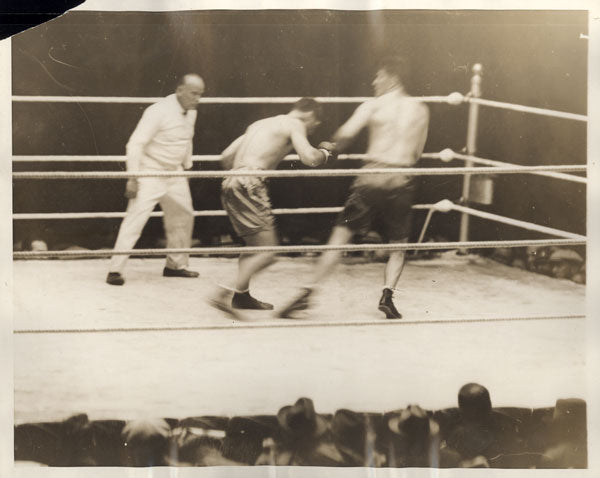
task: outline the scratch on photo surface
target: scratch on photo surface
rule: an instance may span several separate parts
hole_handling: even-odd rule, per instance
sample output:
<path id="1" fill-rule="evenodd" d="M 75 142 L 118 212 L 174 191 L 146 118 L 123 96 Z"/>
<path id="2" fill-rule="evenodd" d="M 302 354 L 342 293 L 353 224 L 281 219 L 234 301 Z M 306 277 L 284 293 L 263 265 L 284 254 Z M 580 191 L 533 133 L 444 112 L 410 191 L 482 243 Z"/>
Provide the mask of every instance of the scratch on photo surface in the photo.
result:
<path id="1" fill-rule="evenodd" d="M 55 62 L 66 66 L 72 68 L 76 69 L 80 68 L 80 67 L 73 65 L 70 64 L 57 59 L 52 54 L 52 50 L 55 48 L 51 46 L 48 52 L 48 54 L 49 58 Z"/>
<path id="2" fill-rule="evenodd" d="M 39 64 L 48 76 L 54 83 L 70 92 L 74 92 L 76 90 L 62 83 L 55 78 L 46 67 L 40 59 L 28 52 L 20 48 L 19 51 L 27 56 L 31 58 Z M 99 154 L 99 151 L 91 122 L 88 116 L 80 102 L 75 102 L 83 114 L 89 127 L 96 154 Z M 49 56 L 55 61 L 59 63 L 65 63 L 59 61 L 52 58 L 49 51 Z"/>
<path id="3" fill-rule="evenodd" d="M 85 117 L 87 123 L 88 123 L 94 146 L 94 149 L 97 155 L 100 155 L 96 140 L 92 125 L 90 120 L 81 103 L 80 102 L 76 102 L 76 103 Z"/>
<path id="4" fill-rule="evenodd" d="M 19 47 L 19 51 L 32 59 L 38 63 L 46 73 L 53 82 L 57 84 L 57 85 L 70 91 L 75 91 L 74 89 L 62 83 L 55 78 L 46 67 L 40 59 L 39 59 L 34 55 L 20 48 Z"/>

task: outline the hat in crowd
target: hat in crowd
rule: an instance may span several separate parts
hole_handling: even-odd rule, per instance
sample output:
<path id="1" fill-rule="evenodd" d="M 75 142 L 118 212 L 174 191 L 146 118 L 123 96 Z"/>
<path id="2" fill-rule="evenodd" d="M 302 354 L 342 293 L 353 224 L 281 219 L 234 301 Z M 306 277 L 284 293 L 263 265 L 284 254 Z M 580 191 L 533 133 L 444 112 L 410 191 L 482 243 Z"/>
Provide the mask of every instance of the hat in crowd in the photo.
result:
<path id="1" fill-rule="evenodd" d="M 90 423 L 87 414 L 77 414 L 71 416 L 63 421 L 63 429 L 65 433 L 69 435 L 73 435 L 78 434 L 90 427 Z"/>
<path id="2" fill-rule="evenodd" d="M 347 409 L 341 409 L 336 411 L 331 422 L 331 436 L 336 447 L 342 455 L 346 465 L 355 466 L 382 466 L 385 462 L 385 456 L 379 452 L 378 433 L 381 423 L 381 415 L 377 414 L 357 413 Z"/>
<path id="3" fill-rule="evenodd" d="M 459 408 L 463 416 L 467 418 L 483 418 L 489 415 L 492 409 L 491 401 L 489 391 L 483 386 L 476 383 L 469 383 L 461 387 L 458 396 L 458 402 Z"/>
<path id="4" fill-rule="evenodd" d="M 314 438 L 323 435 L 328 429 L 326 420 L 315 412 L 313 401 L 308 398 L 299 398 L 294 405 L 282 407 L 277 414 L 277 420 L 280 427 L 284 434 L 297 439 L 306 438 Z"/>
<path id="5" fill-rule="evenodd" d="M 388 419 L 388 427 L 390 431 L 396 435 L 402 436 L 416 441 L 425 439 L 437 434 L 439 431 L 439 427 L 437 423 L 429 417 L 427 413 L 419 405 L 409 405 L 407 408 L 391 413 Z"/>
<path id="6" fill-rule="evenodd" d="M 577 436 L 584 437 L 586 434 L 586 402 L 581 399 L 570 398 L 572 399 L 561 399 L 557 400 L 554 410 L 553 417 L 553 427 L 558 434 L 563 438 L 573 438 Z"/>
<path id="7" fill-rule="evenodd" d="M 97 465 L 94 455 L 93 450 L 97 441 L 94 435 L 92 424 L 89 420 L 87 414 L 77 414 L 68 418 L 62 422 L 62 427 L 63 437 L 62 446 L 65 447 L 73 446 L 73 452 L 70 459 L 69 466 L 93 466 Z"/>
<path id="8" fill-rule="evenodd" d="M 367 425 L 365 416 L 347 409 L 341 409 L 336 411 L 331 423 L 331 430 L 333 439 L 337 446 L 350 449 L 354 452 L 363 454 L 365 451 L 365 444 L 367 436 Z"/>
<path id="9" fill-rule="evenodd" d="M 553 415 L 553 421 L 559 421 L 563 420 L 576 423 L 581 421 L 585 422 L 586 414 L 586 402 L 582 399 L 570 398 L 572 399 L 557 399 Z"/>

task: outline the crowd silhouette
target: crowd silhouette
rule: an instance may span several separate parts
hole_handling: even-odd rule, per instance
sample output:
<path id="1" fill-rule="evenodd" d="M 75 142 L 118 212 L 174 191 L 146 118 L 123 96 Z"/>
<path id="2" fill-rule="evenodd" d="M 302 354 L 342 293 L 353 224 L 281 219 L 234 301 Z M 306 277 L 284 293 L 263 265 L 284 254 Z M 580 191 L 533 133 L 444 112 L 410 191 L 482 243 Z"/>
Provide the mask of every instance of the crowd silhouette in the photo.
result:
<path id="1" fill-rule="evenodd" d="M 429 412 L 416 405 L 384 413 L 362 412 L 339 408 L 333 415 L 317 413 L 312 400 L 304 397 L 280 409 L 276 415 L 236 416 L 232 417 L 204 416 L 181 419 L 113 420 L 89 421 L 87 415 L 75 415 L 62 422 L 21 424 L 15 427 L 15 461 L 51 466 L 244 466 L 249 465 L 347 467 L 511 468 L 587 468 L 586 402 L 575 398 L 557 400 L 554 407 L 532 409 L 511 407 L 493 408 L 488 390 L 482 385 L 471 383 L 462 386 L 458 394 L 458 406 Z"/>

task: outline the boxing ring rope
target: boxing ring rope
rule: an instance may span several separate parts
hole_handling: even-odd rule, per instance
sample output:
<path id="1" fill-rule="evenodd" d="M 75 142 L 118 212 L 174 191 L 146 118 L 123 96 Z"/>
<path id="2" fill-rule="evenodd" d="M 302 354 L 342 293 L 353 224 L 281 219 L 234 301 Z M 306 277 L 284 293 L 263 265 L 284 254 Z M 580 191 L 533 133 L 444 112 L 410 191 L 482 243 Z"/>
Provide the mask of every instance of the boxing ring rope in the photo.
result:
<path id="1" fill-rule="evenodd" d="M 509 218 L 453 204 L 448 200 L 431 205 L 416 205 L 416 209 L 430 209 L 418 243 L 385 245 L 380 244 L 337 246 L 333 250 L 355 251 L 366 250 L 402 250 L 466 248 L 515 247 L 559 245 L 579 245 L 587 243 L 585 236 Z M 293 177 L 304 176 L 349 176 L 398 173 L 409 175 L 442 175 L 463 174 L 466 170 L 473 174 L 484 174 L 492 172 L 510 174 L 523 172 L 555 170 L 586 171 L 586 165 L 572 165 L 568 166 L 538 166 L 447 168 L 395 168 L 328 170 L 282 171 L 272 170 L 197 171 L 151 172 L 35 172 L 13 173 L 14 178 L 52 179 L 63 178 L 154 177 L 205 177 L 218 178 L 230 176 Z M 446 212 L 452 210 L 493 220 L 510 225 L 565 238 L 561 240 L 503 241 L 480 241 L 476 242 L 462 241 L 451 243 L 423 244 L 421 242 L 434 210 Z M 181 252 L 205 254 L 237 254 L 244 252 L 315 252 L 330 250 L 332 246 L 278 246 L 274 248 L 196 248 L 185 250 L 159 249 L 136 249 L 115 252 L 111 250 L 73 251 L 25 251 L 13 253 L 14 258 L 107 256 L 120 254 L 153 255 L 161 255 L 171 252 Z M 104 217 L 120 217 L 125 213 L 69 213 L 62 218 Z M 14 219 L 33 219 L 50 218 L 43 214 L 20 214 Z M 337 212 L 342 208 L 304 208 L 304 212 Z M 196 211 L 194 215 L 210 216 L 225 215 L 225 211 Z M 300 214 L 299 208 L 279 210 L 286 214 Z M 159 212 L 151 214 L 158 216 Z"/>
<path id="2" fill-rule="evenodd" d="M 415 205 L 414 209 L 430 209 L 418 243 L 408 244 L 367 244 L 336 246 L 323 245 L 317 246 L 234 247 L 174 249 L 136 249 L 125 251 L 102 250 L 54 251 L 22 251 L 13 253 L 13 258 L 109 256 L 117 254 L 162 255 L 172 252 L 196 254 L 233 254 L 257 252 L 316 252 L 330 250 L 357 251 L 383 250 L 387 251 L 471 248 L 517 247 L 553 245 L 581 245 L 586 243 L 585 236 L 497 215 L 458 205 L 446 200 L 433 205 Z M 438 168 L 392 168 L 247 171 L 243 170 L 221 171 L 123 172 L 84 172 L 64 171 L 42 172 L 13 172 L 13 179 L 95 179 L 153 177 L 220 178 L 233 176 L 284 177 L 336 177 L 378 174 L 429 175 L 463 175 L 463 200 L 469 202 L 470 175 L 521 174 L 534 174 L 587 184 L 587 178 L 566 174 L 564 172 L 586 172 L 586 165 L 568 165 L 522 166 L 475 156 L 479 105 L 587 122 L 587 116 L 545 109 L 481 99 L 481 65 L 475 64 L 470 91 L 466 96 L 456 92 L 445 96 L 425 96 L 412 98 L 417 101 L 456 105 L 469 103 L 466 155 L 447 150 L 438 153 L 425 153 L 421 157 L 448 160 L 460 159 L 466 162 L 466 167 Z M 468 219 L 472 215 L 541 233 L 560 236 L 560 239 L 505 241 L 468 241 Z M 435 210 L 445 212 L 452 210 L 462 213 L 459 242 L 421 243 L 427 225 Z M 45 96 L 15 96 L 11 99 L 16 102 L 132 103 L 136 104 L 153 103 L 162 98 Z M 205 104 L 279 104 L 296 102 L 300 97 L 212 97 L 199 100 Z M 100 161 L 125 162 L 123 155 L 92 156 L 68 156 L 14 155 L 12 161 Z M 100 213 L 13 214 L 13 219 L 71 219 L 124 217 L 125 213 Z M 275 209 L 274 214 L 332 213 L 341 211 L 340 207 Z M 367 101 L 371 97 L 316 97 L 322 103 L 355 103 Z M 220 155 L 195 155 L 193 161 L 220 161 Z M 226 216 L 225 211 L 195 211 L 194 216 Z M 338 159 L 369 159 L 365 154 L 341 154 Z M 298 161 L 298 155 L 287 155 L 285 161 Z M 150 217 L 160 217 L 162 212 L 153 212 Z"/>
<path id="3" fill-rule="evenodd" d="M 356 326 L 360 327 L 402 325 L 406 326 L 425 325 L 466 324 L 496 322 L 513 322 L 559 320 L 579 320 L 586 319 L 585 315 L 553 315 L 510 317 L 498 317 L 471 319 L 432 319 L 416 320 L 354 321 L 331 321 L 315 320 L 305 321 L 301 319 L 286 320 L 274 322 L 241 322 L 232 320 L 229 325 L 170 326 L 122 327 L 92 328 L 54 329 L 17 329 L 12 332 L 15 334 L 37 334 L 94 333 L 153 332 L 191 331 L 208 330 L 257 329 L 266 329 L 286 327 L 302 328 L 311 327 L 341 327 Z"/>
<path id="4" fill-rule="evenodd" d="M 542 166 L 520 166 L 500 168 L 496 167 L 466 167 L 444 168 L 388 168 L 342 169 L 280 170 L 257 170 L 201 171 L 145 171 L 141 172 L 121 171 L 112 171 L 106 172 L 92 171 L 86 172 L 60 171 L 42 172 L 38 171 L 18 172 L 13 172 L 13 179 L 103 179 L 126 178 L 161 177 L 217 178 L 237 176 L 249 176 L 270 178 L 285 177 L 334 177 L 357 176 L 384 174 L 400 174 L 408 176 L 416 176 L 420 175 L 431 176 L 459 175 L 468 174 L 506 174 L 527 173 L 543 171 L 560 171 L 583 172 L 587 170 L 587 165 L 544 165 Z"/>
<path id="5" fill-rule="evenodd" d="M 475 164 L 479 164 L 487 166 L 508 167 L 512 167 L 519 166 L 517 164 L 483 158 L 471 155 L 466 155 L 458 153 L 453 153 L 455 159 L 460 159 L 466 161 L 470 161 Z M 579 176 L 547 171 L 539 171 L 539 172 L 532 173 L 536 175 L 550 177 L 578 183 L 587 184 L 587 178 Z"/>
<path id="6" fill-rule="evenodd" d="M 43 102 L 66 103 L 104 103 L 135 104 L 148 104 L 155 103 L 164 98 L 160 97 L 122 97 L 88 96 L 44 96 L 12 95 L 12 101 L 17 102 Z M 201 104 L 291 104 L 301 99 L 301 97 L 202 97 L 199 102 Z M 464 101 L 464 97 L 459 93 L 454 93 L 447 95 L 410 97 L 416 101 L 435 103 L 443 103 L 458 104 Z M 315 100 L 324 103 L 339 103 L 343 104 L 354 103 L 361 103 L 373 98 L 371 97 L 314 97 Z"/>
<path id="7" fill-rule="evenodd" d="M 452 93 L 448 95 L 411 97 L 416 101 L 432 103 L 443 103 L 454 104 L 469 103 L 509 110 L 579 121 L 587 122 L 587 116 L 578 114 L 491 100 L 470 96 L 464 96 L 459 93 Z M 95 96 L 74 96 L 12 95 L 12 101 L 17 102 L 83 103 L 138 104 L 152 104 L 162 99 L 162 97 L 117 97 Z M 200 99 L 200 104 L 290 104 L 297 101 L 302 97 L 204 97 Z M 373 97 L 314 97 L 314 99 L 322 103 L 341 104 L 361 103 Z"/>
<path id="8" fill-rule="evenodd" d="M 125 155 L 35 155 L 13 155 L 12 157 L 14 162 L 118 162 L 123 163 L 127 160 Z M 192 162 L 217 162 L 221 161 L 222 155 L 192 155 Z M 337 159 L 344 160 L 359 160 L 368 158 L 367 154 L 340 154 Z M 284 157 L 284 161 L 298 161 L 300 157 L 296 154 L 291 154 Z M 424 155 L 423 157 L 433 157 Z"/>
<path id="9" fill-rule="evenodd" d="M 122 162 L 126 162 L 126 155 L 13 155 L 11 159 L 15 162 Z M 203 155 L 192 155 L 192 162 L 217 162 L 221 161 L 222 155 L 212 155 L 207 154 Z M 336 157 L 340 160 L 359 160 L 370 159 L 367 154 L 361 153 L 359 154 L 340 154 Z M 440 159 L 440 153 L 422 153 L 421 158 Z M 284 161 L 297 161 L 301 158 L 296 154 L 289 154 L 284 157 Z"/>
<path id="10" fill-rule="evenodd" d="M 478 98 L 468 98 L 467 101 L 475 104 L 520 112 L 536 114 L 546 116 L 572 120 L 585 122 L 589 121 L 586 115 L 575 114 L 542 108 L 533 107 L 509 103 L 484 99 Z"/>
<path id="11" fill-rule="evenodd" d="M 74 212 L 70 213 L 18 213 L 11 215 L 14 220 L 45 220 L 68 219 L 88 219 L 111 218 L 124 218 L 127 212 Z M 342 211 L 344 207 L 338 206 L 330 207 L 317 207 L 295 208 L 277 208 L 272 210 L 272 214 L 281 215 L 308 214 L 325 214 L 338 213 Z M 202 210 L 198 211 L 194 211 L 194 217 L 215 217 L 217 216 L 226 217 L 227 213 L 223 210 Z M 412 205 L 412 209 L 430 209 L 435 205 L 423 204 Z M 150 217 L 163 217 L 163 211 L 153 211 Z"/>
<path id="12" fill-rule="evenodd" d="M 453 204 L 451 208 L 452 210 L 465 213 L 474 216 L 529 230 L 551 235 L 555 235 L 560 237 L 569 238 L 586 242 L 586 237 L 578 234 L 572 233 L 549 227 L 539 225 L 525 221 L 518 220 L 495 214 L 482 211 L 464 206 Z"/>
<path id="13" fill-rule="evenodd" d="M 513 226 L 546 234 L 559 236 L 560 237 L 579 240 L 586 241 L 586 237 L 581 235 L 549 227 L 536 224 L 482 211 L 475 209 L 455 204 L 446 199 L 431 205 L 424 205 L 423 209 L 429 209 L 418 239 L 416 243 L 421 243 L 423 240 L 433 214 L 436 211 L 444 212 L 455 211 L 483 218 Z"/>
<path id="14" fill-rule="evenodd" d="M 409 243 L 326 245 L 291 245 L 269 246 L 177 248 L 132 249 L 115 251 L 111 249 L 48 251 L 21 251 L 13 252 L 13 258 L 24 258 L 29 259 L 55 257 L 108 257 L 114 255 L 160 256 L 168 254 L 223 255 L 236 255 L 240 254 L 269 252 L 280 253 L 307 253 L 329 251 L 351 252 L 368 251 L 391 251 L 461 249 L 461 248 L 478 249 L 506 247 L 555 246 L 564 246 L 585 245 L 587 240 L 583 239 L 557 239 L 485 241 L 448 242 L 426 243 Z"/>
<path id="15" fill-rule="evenodd" d="M 126 212 L 75 212 L 73 213 L 21 213 L 13 214 L 13 219 L 20 220 L 76 219 L 121 218 L 125 217 Z M 338 213 L 342 211 L 344 207 L 338 206 L 331 207 L 317 207 L 295 208 L 279 208 L 271 210 L 273 214 L 278 215 L 311 214 L 325 214 Z M 215 217 L 217 216 L 226 217 L 227 213 L 223 210 L 202 210 L 198 211 L 194 211 L 194 217 Z M 412 205 L 412 209 L 431 209 L 433 205 L 422 204 Z M 156 211 L 151 213 L 151 217 L 163 217 L 163 211 Z"/>
<path id="16" fill-rule="evenodd" d="M 45 220 L 70 219 L 125 218 L 126 212 L 76 212 L 74 213 L 21 213 L 13 214 L 13 219 L 18 220 Z M 285 208 L 273 209 L 272 213 L 276 215 L 311 214 L 327 214 L 340 212 L 343 208 L 341 207 L 310 207 L 305 208 Z M 203 210 L 199 211 L 194 211 L 194 217 L 218 217 L 216 216 L 226 217 L 227 213 L 223 210 Z M 163 217 L 163 211 L 156 211 L 151 213 L 151 217 Z M 412 208 L 418 208 L 417 205 Z"/>
<path id="17" fill-rule="evenodd" d="M 561 230 L 482 211 L 454 204 L 446 200 L 433 204 L 425 204 L 413 205 L 412 209 L 425 209 L 431 212 L 436 211 L 448 212 L 452 210 L 466 213 L 486 219 L 534 231 L 566 238 L 585 240 L 585 236 L 580 235 Z M 13 214 L 13 220 L 47 220 L 70 219 L 96 219 L 103 218 L 112 219 L 125 217 L 126 212 L 77 212 L 73 213 L 25 213 Z M 272 212 L 276 215 L 315 214 L 329 214 L 342 212 L 343 207 L 337 206 L 335 207 L 291 208 L 272 209 Z M 203 210 L 194 212 L 194 217 L 226 217 L 227 213 L 223 210 Z M 156 211 L 151 213 L 151 217 L 163 217 L 163 211 Z M 422 242 L 425 226 L 418 242 Z M 427 224 L 430 217 L 428 215 Z"/>
<path id="18" fill-rule="evenodd" d="M 456 211 L 541 233 L 556 236 L 582 244 L 586 244 L 586 237 L 581 235 L 549 227 L 485 212 L 455 204 L 448 200 L 443 200 L 433 204 L 425 204 L 413 205 L 412 209 L 429 210 L 417 243 L 402 245 L 408 250 L 409 245 L 411 250 L 424 249 L 439 249 L 439 245 L 421 244 L 434 211 L 439 211 L 443 212 Z M 45 213 L 19 214 L 13 215 L 13 219 L 73 219 L 96 218 L 113 218 L 124 217 L 125 213 L 101 213 Z M 80 253 L 84 256 L 105 256 L 107 251 L 99 250 L 93 251 L 54 251 L 18 252 L 14 254 L 15 258 L 55 257 L 64 256 L 72 256 L 81 257 Z M 340 212 L 343 207 L 324 207 L 320 208 L 297 208 L 277 209 L 273 210 L 273 214 L 331 213 Z M 304 248 L 310 246 L 288 246 L 292 247 L 303 247 L 301 251 L 292 250 L 286 251 L 284 246 L 277 246 L 274 250 L 268 252 L 315 252 L 323 250 L 331 246 L 315 246 L 318 250 L 305 250 Z M 226 212 L 222 210 L 210 210 L 206 211 L 194 211 L 194 216 L 226 216 Z M 163 253 L 174 252 L 170 249 L 140 250 L 133 249 L 128 252 L 138 254 L 141 250 L 144 254 L 155 255 L 159 250 Z M 504 247 L 523 247 L 523 241 L 501 241 Z M 548 241 L 556 240 L 534 240 L 527 242 L 527 245 L 551 245 Z M 446 243 L 452 244 L 456 247 L 466 247 L 473 244 Z M 205 254 L 211 254 L 204 248 L 195 248 L 190 250 L 201 251 Z M 161 217 L 163 212 L 152 212 L 151 217 Z M 237 248 L 227 248 L 228 251 L 233 251 Z M 113 254 L 126 254 L 121 251 Z M 395 244 L 393 250 L 405 250 L 397 249 Z M 562 241 L 559 245 L 566 245 Z M 222 247 L 216 250 L 223 251 Z M 378 250 L 383 245 L 379 244 Z M 554 241 L 552 245 L 558 245 Z M 346 246 L 340 246 L 346 250 Z"/>
<path id="19" fill-rule="evenodd" d="M 126 155 L 13 155 L 11 159 L 15 162 L 117 162 L 126 163 Z M 222 155 L 192 155 L 192 162 L 217 162 L 221 161 Z M 366 154 L 338 154 L 338 160 L 364 160 L 370 157 Z M 296 154 L 289 154 L 284 157 L 284 161 L 297 161 L 301 158 Z M 439 153 L 425 153 L 420 157 L 425 158 L 440 158 Z"/>
<path id="20" fill-rule="evenodd" d="M 12 157 L 14 162 L 118 162 L 123 163 L 127 160 L 125 155 L 55 155 L 51 156 L 33 155 L 16 155 Z M 423 153 L 420 158 L 435 159 L 442 159 L 446 161 L 453 159 L 460 159 L 483 165 L 503 167 L 518 167 L 518 164 L 505 162 L 457 153 L 449 149 L 446 149 L 438 153 Z M 533 174 L 567 180 L 575 182 L 587 183 L 587 178 L 553 172 L 531 172 Z M 220 162 L 222 155 L 195 155 L 191 157 L 193 162 Z M 362 160 L 369 159 L 368 154 L 339 154 L 337 160 Z M 300 157 L 296 154 L 290 154 L 283 159 L 286 161 L 298 161 Z"/>
<path id="21" fill-rule="evenodd" d="M 482 99 L 482 91 L 481 87 L 482 81 L 483 68 L 481 64 L 474 64 L 472 68 L 471 88 L 468 94 L 464 97 L 464 101 L 469 103 L 468 122 L 466 140 L 466 155 L 461 155 L 465 162 L 467 168 L 475 164 L 475 155 L 477 151 L 477 140 L 479 117 L 479 105 L 500 108 L 526 113 L 529 113 L 564 119 L 582 121 L 587 121 L 587 116 L 553 110 Z M 469 232 L 469 214 L 463 211 L 460 223 L 459 241 L 463 242 L 468 240 Z M 466 173 L 463 179 L 462 197 L 464 201 L 468 203 L 470 195 L 470 174 Z M 545 171 L 544 174 L 555 173 L 558 171 Z"/>

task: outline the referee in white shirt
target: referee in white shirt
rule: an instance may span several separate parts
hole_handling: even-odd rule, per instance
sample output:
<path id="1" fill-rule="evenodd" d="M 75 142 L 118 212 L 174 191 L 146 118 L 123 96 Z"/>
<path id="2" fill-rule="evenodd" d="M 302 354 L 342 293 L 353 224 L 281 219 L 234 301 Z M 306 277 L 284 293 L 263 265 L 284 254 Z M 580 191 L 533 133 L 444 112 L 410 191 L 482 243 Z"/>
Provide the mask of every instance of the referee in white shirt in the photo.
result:
<path id="1" fill-rule="evenodd" d="M 196 108 L 205 89 L 204 80 L 197 74 L 186 74 L 181 79 L 174 93 L 148 107 L 144 112 L 126 147 L 126 167 L 129 172 L 146 171 L 176 171 L 192 168 L 192 141 L 197 113 Z M 114 249 L 116 251 L 132 249 L 138 240 L 145 225 L 157 203 L 159 203 L 164 213 L 164 224 L 168 248 L 190 248 L 194 223 L 193 208 L 188 179 L 183 177 L 140 177 L 127 180 L 125 195 L 129 200 L 126 215 L 121 224 Z M 198 277 L 199 273 L 188 270 L 188 254 L 168 254 L 163 276 L 191 278 Z M 111 259 L 106 283 L 113 285 L 123 285 L 125 281 L 122 275 L 128 256 L 124 255 L 114 255 Z"/>

